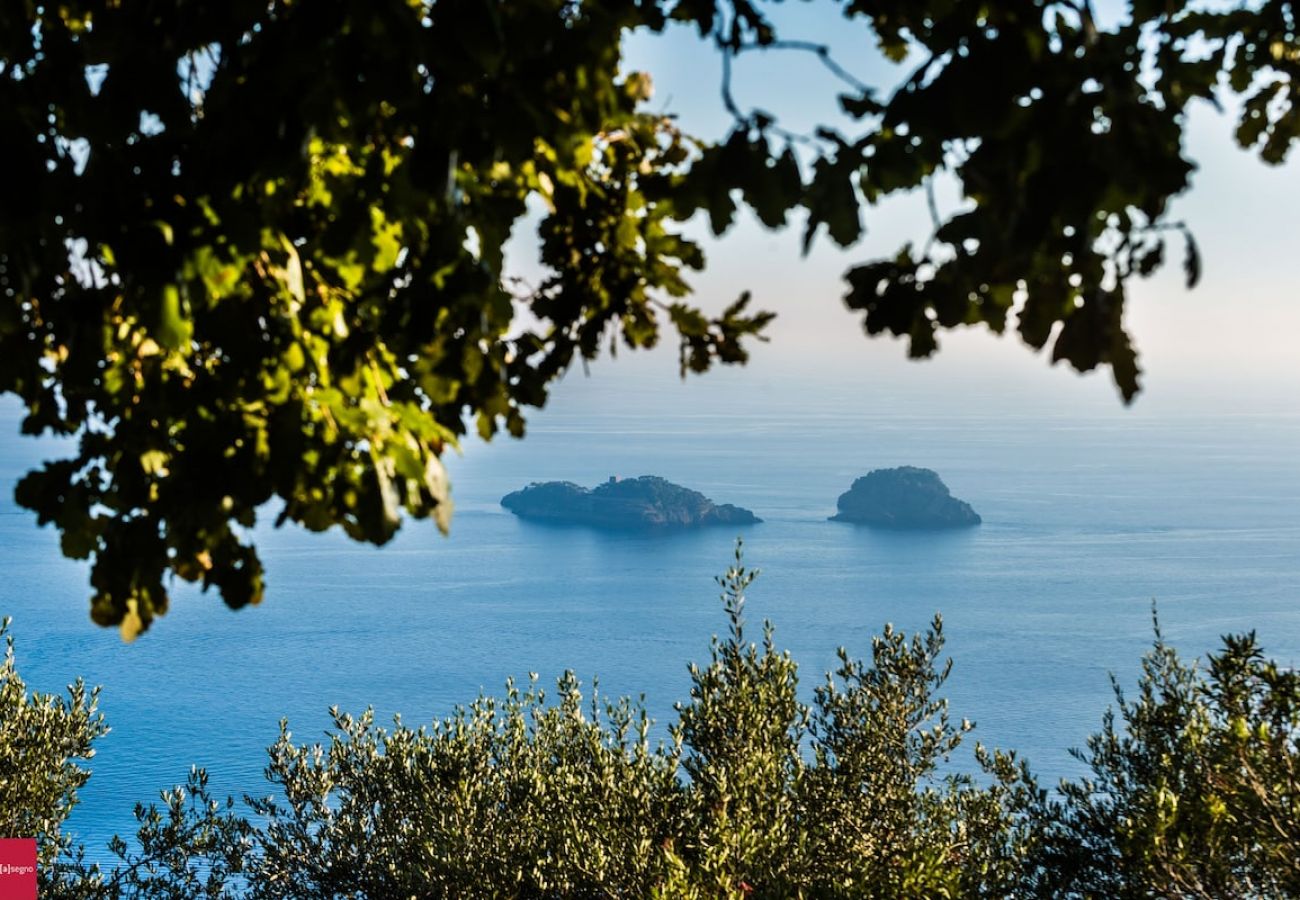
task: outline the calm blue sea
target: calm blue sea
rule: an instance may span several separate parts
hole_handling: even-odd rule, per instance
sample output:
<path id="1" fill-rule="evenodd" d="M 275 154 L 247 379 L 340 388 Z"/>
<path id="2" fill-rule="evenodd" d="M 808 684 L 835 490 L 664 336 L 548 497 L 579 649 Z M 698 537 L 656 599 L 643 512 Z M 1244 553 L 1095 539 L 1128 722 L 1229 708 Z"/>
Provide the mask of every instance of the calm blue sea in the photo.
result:
<path id="1" fill-rule="evenodd" d="M 447 540 L 425 524 L 410 526 L 387 548 L 360 547 L 337 535 L 258 529 L 270 587 L 264 605 L 237 613 L 178 584 L 173 611 L 133 646 L 88 623 L 85 569 L 58 556 L 56 538 L 11 504 L 12 479 L 55 445 L 17 438 L 13 407 L 0 420 L 0 614 L 12 615 L 21 671 L 34 689 L 57 690 L 78 675 L 103 686 L 102 705 L 113 730 L 103 741 L 71 826 L 92 848 L 132 826 L 131 806 L 184 779 L 191 763 L 208 767 L 218 791 L 264 793 L 263 752 L 284 716 L 300 741 L 321 738 L 331 705 L 420 723 L 533 670 L 548 680 L 568 667 L 610 694 L 640 693 L 661 723 L 687 691 L 687 662 L 705 658 L 710 635 L 724 626 L 713 577 L 727 566 L 736 533 L 609 534 L 524 524 L 498 508 L 499 496 L 530 481 L 562 478 L 590 484 L 612 475 L 657 474 L 756 511 L 766 522 L 743 530 L 747 562 L 764 570 L 750 594 L 750 619 L 770 618 L 812 690 L 841 644 L 862 655 L 883 622 L 914 630 L 942 611 L 955 665 L 947 693 L 955 715 L 974 719 L 982 742 L 1021 750 L 1047 782 L 1081 771 L 1067 749 L 1082 744 L 1111 698 L 1108 671 L 1129 683 L 1150 640 L 1153 599 L 1168 638 L 1190 654 L 1204 653 L 1226 632 L 1257 629 L 1271 655 L 1295 665 L 1300 659 L 1300 420 L 1287 412 L 1210 414 L 1193 403 L 1157 412 L 1122 409 L 1111 399 L 1074 410 L 1048 401 L 999 402 L 975 385 L 940 402 L 878 385 L 839 389 L 730 374 L 688 384 L 599 373 L 564 384 L 525 440 L 472 445 L 452 466 L 458 510 Z M 840 492 L 868 469 L 904 464 L 932 467 L 985 517 L 979 529 L 949 534 L 887 534 L 826 521 Z"/>

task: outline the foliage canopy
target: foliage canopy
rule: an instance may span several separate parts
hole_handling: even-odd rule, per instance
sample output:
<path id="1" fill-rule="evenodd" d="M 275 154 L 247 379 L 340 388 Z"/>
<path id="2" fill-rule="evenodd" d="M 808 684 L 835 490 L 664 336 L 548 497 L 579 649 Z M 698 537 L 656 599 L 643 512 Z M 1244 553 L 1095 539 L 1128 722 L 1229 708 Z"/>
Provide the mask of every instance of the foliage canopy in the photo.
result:
<path id="1" fill-rule="evenodd" d="M 1189 231 L 1167 217 L 1169 200 L 1189 184 L 1181 136 L 1188 103 L 1233 93 L 1244 97 L 1238 141 L 1280 162 L 1300 131 L 1294 79 L 1300 58 L 1292 0 L 1218 4 L 1134 0 L 1118 27 L 1100 27 L 1087 0 L 1017 0 L 980 4 L 933 0 L 839 0 L 847 25 L 911 72 L 888 97 L 856 81 L 821 48 L 777 34 L 757 0 L 377 0 L 233 2 L 75 0 L 60 4 L 9 3 L 0 12 L 0 157 L 7 184 L 0 212 L 0 389 L 24 403 L 26 432 L 76 436 L 76 451 L 22 480 L 17 499 L 60 530 L 66 555 L 93 559 L 91 616 L 133 637 L 166 609 L 168 574 L 216 588 L 232 608 L 261 599 L 263 566 L 243 531 L 274 500 L 284 520 L 383 544 L 407 514 L 447 524 L 452 508 L 440 455 L 466 431 L 523 433 L 524 413 L 575 360 L 595 357 L 606 338 L 634 348 L 654 345 L 666 323 L 679 333 L 683 371 L 745 360 L 745 345 L 771 318 L 738 302 L 712 318 L 688 302 L 687 274 L 705 262 L 681 224 L 701 212 L 718 234 L 729 229 L 741 199 L 770 228 L 801 211 L 805 246 L 820 231 L 845 247 L 861 236 L 864 207 L 950 174 L 961 187 L 962 207 L 936 219 L 931 241 L 848 271 L 847 306 L 862 313 L 866 332 L 907 336 L 913 356 L 934 353 L 941 330 L 982 323 L 1000 333 L 1013 320 L 1024 342 L 1080 369 L 1108 366 L 1126 399 L 1138 390 L 1138 361 L 1123 324 L 1126 281 L 1159 268 L 1168 232 L 1183 232 L 1189 284 L 1201 269 Z M 645 112 L 649 76 L 620 71 L 620 39 L 631 29 L 663 30 L 673 20 L 695 28 L 723 57 L 781 45 L 810 50 L 847 79 L 841 106 L 861 128 L 791 136 L 765 112 L 741 110 L 722 81 L 735 126 L 717 142 L 684 136 L 669 117 Z M 543 209 L 538 254 L 546 278 L 534 286 L 513 281 L 503 265 L 502 245 L 533 203 Z"/>

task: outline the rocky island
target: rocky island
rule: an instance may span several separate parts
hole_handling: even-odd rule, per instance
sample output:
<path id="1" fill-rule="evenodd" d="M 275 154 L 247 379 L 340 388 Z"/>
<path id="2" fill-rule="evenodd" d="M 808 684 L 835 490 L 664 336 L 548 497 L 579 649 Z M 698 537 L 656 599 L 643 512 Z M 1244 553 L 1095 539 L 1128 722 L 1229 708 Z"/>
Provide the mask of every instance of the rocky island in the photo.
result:
<path id="1" fill-rule="evenodd" d="M 897 529 L 936 529 L 966 527 L 981 524 L 981 518 L 968 503 L 953 497 L 937 473 L 928 469 L 905 466 L 896 468 L 875 470 L 855 480 L 850 489 L 839 497 L 837 504 L 838 512 L 830 520 Z"/>
<path id="2" fill-rule="evenodd" d="M 614 477 L 592 489 L 569 482 L 536 483 L 502 497 L 501 505 L 521 518 L 560 524 L 572 524 L 614 529 L 685 528 L 718 525 L 744 525 L 761 522 L 751 511 L 729 504 L 716 504 L 702 494 L 655 476 L 622 479 Z"/>

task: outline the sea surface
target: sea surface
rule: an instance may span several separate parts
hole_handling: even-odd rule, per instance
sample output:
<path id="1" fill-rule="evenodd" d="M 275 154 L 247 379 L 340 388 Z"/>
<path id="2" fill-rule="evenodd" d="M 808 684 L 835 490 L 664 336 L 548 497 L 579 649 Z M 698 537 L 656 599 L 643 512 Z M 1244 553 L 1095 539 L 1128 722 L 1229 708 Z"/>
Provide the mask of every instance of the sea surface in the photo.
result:
<path id="1" fill-rule="evenodd" d="M 886 621 L 912 631 L 942 612 L 954 669 L 946 690 L 954 716 L 971 718 L 983 743 L 1019 750 L 1048 784 L 1083 771 L 1068 749 L 1082 745 L 1112 699 L 1109 672 L 1130 685 L 1151 638 L 1153 601 L 1166 638 L 1189 655 L 1204 654 L 1224 633 L 1257 629 L 1270 656 L 1300 664 L 1300 418 L 1284 410 L 1123 409 L 1110 396 L 1088 405 L 996 401 L 975 386 L 934 401 L 882 385 L 836 388 L 728 374 L 684 385 L 599 373 L 563 384 L 524 441 L 471 442 L 451 464 L 457 509 L 449 539 L 425 523 L 411 523 L 387 548 L 360 547 L 340 535 L 260 528 L 254 534 L 268 569 L 264 604 L 232 614 L 214 597 L 177 584 L 172 611 L 132 646 L 88 622 L 86 568 L 58 556 L 57 536 L 11 502 L 13 480 L 59 445 L 16 437 L 16 408 L 0 409 L 0 614 L 12 616 L 20 671 L 34 690 L 57 691 L 78 676 L 103 687 L 101 706 L 113 731 L 102 740 L 70 827 L 96 858 L 111 834 L 133 832 L 132 806 L 185 779 L 191 764 L 207 767 L 217 792 L 265 794 L 264 753 L 284 717 L 299 741 L 321 740 L 331 706 L 426 722 L 532 671 L 549 681 L 568 667 L 607 694 L 640 694 L 659 723 L 688 691 L 687 662 L 706 658 L 710 635 L 725 628 L 714 577 L 726 568 L 739 535 L 747 562 L 763 571 L 749 593 L 748 618 L 774 622 L 778 643 L 794 652 L 809 694 L 842 645 L 860 656 Z M 534 480 L 566 479 L 583 483 L 654 473 L 757 512 L 763 524 L 685 533 L 606 533 L 523 523 L 498 507 L 500 496 Z M 827 521 L 841 492 L 872 467 L 930 466 L 985 518 L 980 528 L 950 533 L 887 533 Z"/>

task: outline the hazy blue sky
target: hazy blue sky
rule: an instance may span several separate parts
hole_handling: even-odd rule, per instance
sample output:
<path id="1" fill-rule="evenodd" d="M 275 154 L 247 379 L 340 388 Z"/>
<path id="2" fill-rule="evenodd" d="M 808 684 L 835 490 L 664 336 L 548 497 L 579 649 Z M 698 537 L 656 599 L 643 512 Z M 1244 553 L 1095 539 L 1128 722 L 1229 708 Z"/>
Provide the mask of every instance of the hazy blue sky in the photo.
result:
<path id="1" fill-rule="evenodd" d="M 1146 392 L 1138 405 L 1176 396 L 1185 400 L 1206 393 L 1221 403 L 1262 400 L 1285 404 L 1300 386 L 1300 358 L 1292 347 L 1300 328 L 1300 309 L 1294 298 L 1300 237 L 1294 218 L 1300 207 L 1300 180 L 1295 162 L 1272 169 L 1234 145 L 1232 116 L 1202 105 L 1192 115 L 1188 131 L 1189 154 L 1200 165 L 1192 191 L 1177 201 L 1172 214 L 1191 223 L 1202 250 L 1206 274 L 1195 292 L 1183 289 L 1179 245 L 1170 243 L 1172 264 L 1157 278 L 1131 284 L 1128 322 L 1142 356 Z M 822 239 L 807 258 L 800 257 L 798 227 L 775 233 L 766 231 L 749 216 L 720 242 L 706 238 L 709 268 L 693 280 L 700 301 L 716 307 L 752 288 L 757 304 L 780 312 L 769 345 L 758 348 L 751 369 L 754 376 L 797 373 L 813 378 L 890 379 L 947 391 L 976 380 L 992 389 L 1047 391 L 1066 403 L 1112 398 L 1109 376 L 1083 379 L 1034 355 L 1013 336 L 998 338 L 982 327 L 943 337 L 939 358 L 925 363 L 907 363 L 902 342 L 862 336 L 857 319 L 842 306 L 842 272 L 853 264 L 928 234 L 930 222 L 920 197 L 894 199 L 867 212 L 868 235 L 860 245 L 843 252 Z M 629 66 L 653 73 L 656 91 L 652 105 L 678 115 L 686 131 L 711 138 L 724 136 L 728 120 L 719 98 L 719 59 L 690 30 L 677 26 L 664 35 L 635 35 L 626 43 Z M 837 82 L 807 54 L 773 52 L 748 58 L 736 69 L 739 102 L 776 112 L 783 124 L 798 129 L 834 116 Z M 830 44 L 837 58 L 865 82 L 887 84 L 906 72 L 876 54 L 867 30 L 842 21 L 830 3 L 776 5 L 786 35 Z M 622 360 L 598 364 L 595 375 L 644 371 L 655 379 L 672 361 Z M 940 191 L 940 204 L 952 209 L 957 197 Z"/>

